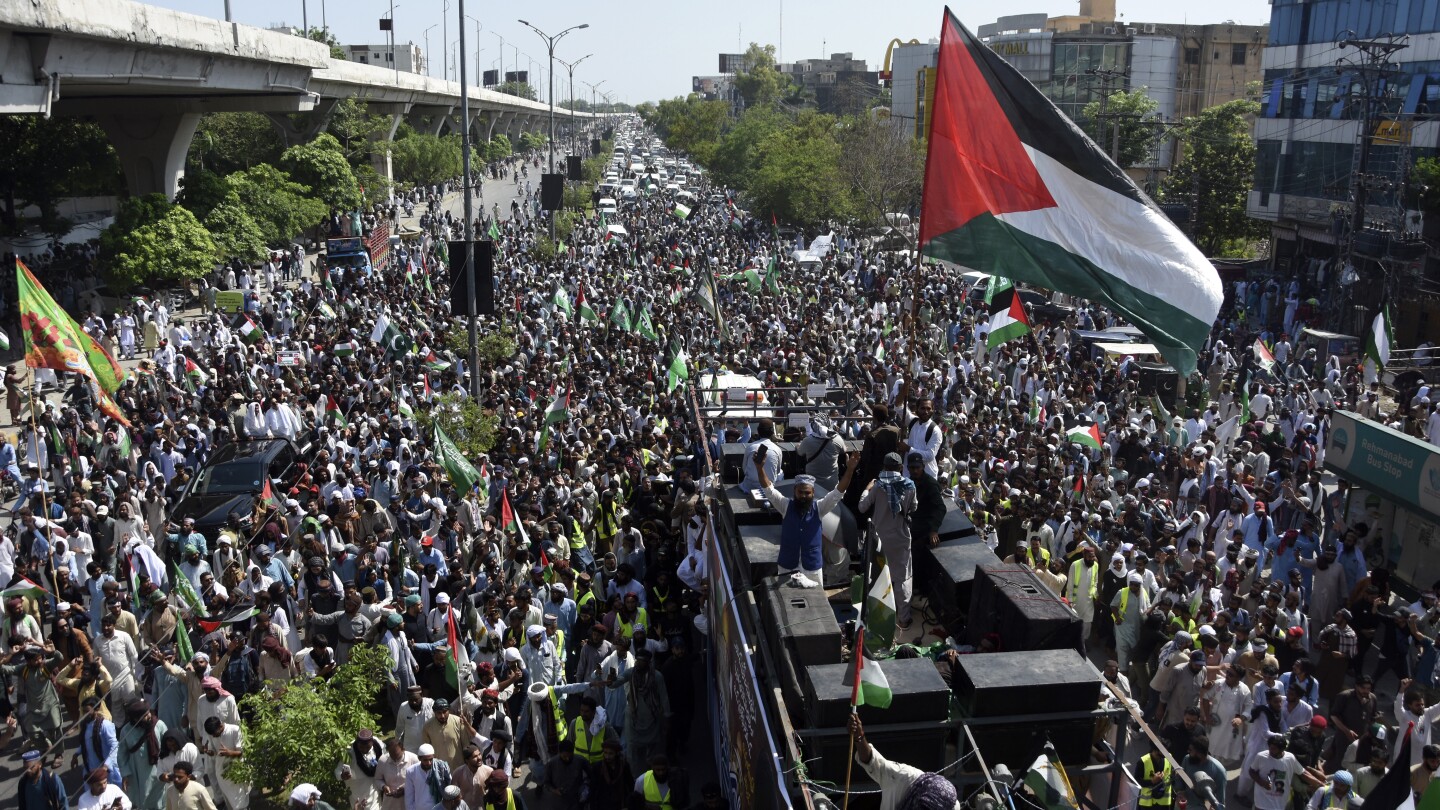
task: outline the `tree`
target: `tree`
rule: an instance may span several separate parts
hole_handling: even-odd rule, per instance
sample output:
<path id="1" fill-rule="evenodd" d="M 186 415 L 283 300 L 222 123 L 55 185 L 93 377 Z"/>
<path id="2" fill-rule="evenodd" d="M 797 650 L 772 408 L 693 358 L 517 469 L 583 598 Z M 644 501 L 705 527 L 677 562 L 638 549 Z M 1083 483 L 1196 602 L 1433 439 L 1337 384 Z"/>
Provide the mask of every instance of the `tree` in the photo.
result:
<path id="1" fill-rule="evenodd" d="M 761 45 L 752 42 L 746 51 L 743 61 L 744 70 L 736 73 L 734 81 L 736 88 L 744 100 L 747 107 L 756 105 L 773 103 L 781 98 L 789 91 L 790 80 L 778 70 L 776 64 L 776 50 L 774 45 Z"/>
<path id="2" fill-rule="evenodd" d="M 321 222 L 327 214 L 324 204 L 308 197 L 308 188 L 292 181 L 286 173 L 268 164 L 262 164 L 247 170 L 230 175 L 225 179 L 246 209 L 254 217 L 267 245 L 278 245 L 286 243 L 297 235 Z"/>
<path id="3" fill-rule="evenodd" d="M 245 720 L 243 756 L 231 759 L 224 775 L 238 782 L 249 783 L 263 793 L 283 796 L 301 783 L 317 785 L 328 802 L 338 807 L 350 807 L 349 783 L 336 778 L 335 763 L 346 761 L 356 728 L 377 728 L 377 719 L 370 710 L 378 693 L 390 676 L 391 662 L 387 649 L 376 645 L 356 644 L 351 650 L 349 659 L 328 679 L 293 680 L 280 690 L 258 692 L 242 698 Z"/>
<path id="4" fill-rule="evenodd" d="M 924 172 L 925 156 L 919 142 L 902 127 L 895 127 L 866 115 L 849 118 L 840 135 L 840 172 L 849 184 L 858 217 L 870 224 L 884 225 L 886 213 L 906 212 L 919 206 Z"/>
<path id="5" fill-rule="evenodd" d="M 221 259 L 235 258 L 251 264 L 263 261 L 267 253 L 264 235 L 259 225 L 242 204 L 238 194 L 232 190 L 219 205 L 214 206 L 203 219 L 204 224 L 214 240 Z"/>
<path id="6" fill-rule="evenodd" d="M 1194 240 L 1207 255 L 1244 254 L 1247 242 L 1264 232 L 1258 222 L 1247 215 L 1247 199 L 1255 174 L 1256 147 L 1252 134 L 1252 125 L 1261 108 L 1257 102 L 1241 99 L 1211 107 L 1184 121 L 1180 129 L 1182 146 L 1180 162 L 1162 185 L 1162 200 L 1190 201 L 1195 221 Z"/>
<path id="7" fill-rule="evenodd" d="M 323 202 L 329 211 L 353 211 L 361 205 L 362 197 L 358 182 L 338 140 L 326 132 L 309 143 L 291 147 L 282 154 L 281 165 L 290 175 L 293 180 L 309 187 L 309 195 Z"/>
<path id="8" fill-rule="evenodd" d="M 391 121 L 389 116 L 370 114 L 366 102 L 355 97 L 339 100 L 330 114 L 327 132 L 334 136 L 347 160 L 355 167 L 367 164 L 380 136 L 389 133 Z"/>
<path id="9" fill-rule="evenodd" d="M 752 170 L 758 160 L 756 151 L 763 140 L 787 125 L 789 117 L 773 105 L 750 106 L 725 134 L 713 152 L 709 164 L 703 164 L 714 173 L 717 182 L 735 188 L 745 188 Z"/>
<path id="10" fill-rule="evenodd" d="M 713 155 L 720 139 L 723 128 L 729 117 L 729 105 L 721 101 L 705 101 L 693 94 L 683 100 L 679 98 L 661 101 L 652 117 L 653 125 L 669 147 L 687 152 L 705 165 Z"/>
<path id="11" fill-rule="evenodd" d="M 1115 128 L 1119 127 L 1119 148 L 1116 163 L 1125 169 L 1143 163 L 1149 159 L 1158 143 L 1160 130 L 1156 122 L 1160 105 L 1146 94 L 1146 88 L 1141 87 L 1131 91 L 1119 91 L 1111 94 L 1105 102 L 1098 99 L 1090 102 L 1082 109 L 1081 126 L 1107 155 L 1113 152 Z"/>
<path id="12" fill-rule="evenodd" d="M 210 234 L 188 209 L 169 202 L 163 194 L 153 194 L 125 200 L 120 204 L 114 223 L 100 234 L 100 258 L 111 282 L 117 287 L 125 289 L 143 281 L 167 279 L 186 280 L 199 278 L 213 269 L 219 258 L 217 246 Z"/>
<path id="13" fill-rule="evenodd" d="M 194 171 L 210 171 L 222 176 L 260 164 L 277 162 L 285 145 L 274 124 L 264 114 L 249 112 L 218 112 L 205 114 L 201 119 L 187 157 L 187 173 Z"/>
<path id="14" fill-rule="evenodd" d="M 462 152 L 460 136 L 455 134 L 443 137 L 417 133 L 396 141 L 391 145 L 392 171 L 397 180 L 422 185 L 430 185 L 459 176 L 462 172 Z"/>
<path id="15" fill-rule="evenodd" d="M 487 163 L 498 161 L 508 157 L 514 152 L 510 139 L 505 134 L 497 134 L 484 144 L 479 147 L 479 156 L 481 160 Z"/>
<path id="16" fill-rule="evenodd" d="M 487 411 L 472 397 L 450 393 L 435 397 L 429 408 L 418 410 L 416 417 L 421 430 L 421 435 L 428 436 L 437 423 L 467 458 L 473 458 L 488 451 L 495 445 L 498 428 L 498 419 L 492 411 Z M 484 355 L 484 343 L 493 336 L 488 335 L 478 342 Z"/>
<path id="17" fill-rule="evenodd" d="M 329 45 L 331 59 L 348 60 L 348 54 L 335 37 L 327 27 L 312 27 L 303 34 L 307 39 Z"/>
<path id="18" fill-rule="evenodd" d="M 200 220 L 205 220 L 213 209 L 226 201 L 227 196 L 233 192 L 226 179 L 211 171 L 198 170 L 193 172 L 188 172 L 180 179 L 180 190 L 174 202 L 187 208 Z"/>
<path id="19" fill-rule="evenodd" d="M 537 150 L 544 148 L 548 142 L 548 138 L 545 134 L 537 132 L 523 132 L 518 139 L 518 149 L 523 152 Z"/>
<path id="20" fill-rule="evenodd" d="M 850 211 L 846 183 L 839 171 L 840 145 L 836 137 L 834 117 L 806 110 L 801 112 L 793 123 L 765 137 L 756 147 L 757 162 L 746 190 L 756 209 L 775 212 L 780 218 L 796 223 L 810 225 L 833 219 L 845 219 Z"/>
<path id="21" fill-rule="evenodd" d="M 499 84 L 492 89 L 498 92 L 531 100 L 536 100 L 538 97 L 535 88 L 528 83 L 511 81 Z"/>
<path id="22" fill-rule="evenodd" d="M 58 236 L 69 231 L 70 223 L 58 214 L 57 203 L 66 197 L 115 194 L 124 188 L 124 179 L 117 156 L 104 132 L 94 123 L 80 119 L 0 115 L 0 192 L 0 223 L 5 233 L 21 232 L 20 212 L 29 204 L 39 210 L 35 222 L 43 232 Z"/>

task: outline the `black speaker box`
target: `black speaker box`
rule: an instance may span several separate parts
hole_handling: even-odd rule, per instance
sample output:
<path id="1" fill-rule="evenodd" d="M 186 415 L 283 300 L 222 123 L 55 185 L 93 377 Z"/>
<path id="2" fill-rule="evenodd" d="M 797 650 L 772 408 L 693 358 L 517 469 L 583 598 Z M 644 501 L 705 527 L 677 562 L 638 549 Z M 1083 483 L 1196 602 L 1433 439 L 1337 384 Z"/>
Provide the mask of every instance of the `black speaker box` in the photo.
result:
<path id="1" fill-rule="evenodd" d="M 1179 373 L 1171 365 L 1136 361 L 1139 374 L 1138 392 L 1144 396 L 1157 396 L 1166 405 L 1172 405 L 1178 400 Z"/>
<path id="2" fill-rule="evenodd" d="M 1038 650 L 961 656 L 951 681 L 962 713 L 972 717 L 993 717 L 1086 711 L 1099 704 L 1101 685 L 1096 671 L 1074 650 Z M 1031 765 L 1047 738 L 1054 743 L 1063 764 L 1088 764 L 1094 721 L 1090 717 L 1072 720 L 1013 723 L 992 726 L 972 725 L 971 730 L 988 765 L 1001 761 L 1018 773 Z"/>
<path id="3" fill-rule="evenodd" d="M 999 558 L 977 537 L 972 536 L 966 539 L 944 540 L 933 549 L 921 544 L 917 552 L 914 566 L 919 580 L 917 587 L 922 589 L 942 620 L 947 624 L 970 609 L 972 586 L 978 566 L 999 564 Z"/>
<path id="4" fill-rule="evenodd" d="M 951 730 L 950 726 L 941 725 L 932 729 L 897 731 L 886 731 L 883 726 L 866 727 L 866 739 L 888 760 L 905 764 L 927 772 L 937 771 L 949 763 L 946 759 L 947 743 Z M 807 737 L 804 741 L 804 755 L 809 779 L 844 785 L 848 761 L 849 741 L 848 733 L 840 733 L 822 737 Z M 858 786 L 866 780 L 865 773 L 857 763 L 852 774 L 852 785 Z M 860 810 L 868 805 L 852 799 L 851 810 Z M 860 797 L 860 799 L 874 799 L 874 794 Z M 877 801 L 867 806 L 873 808 L 880 806 Z M 1026 771 L 1023 767 L 1013 772 L 1020 773 Z"/>
<path id="5" fill-rule="evenodd" d="M 729 485 L 739 484 L 743 477 L 743 467 L 746 462 L 746 451 L 747 445 L 737 442 L 721 444 L 721 461 L 722 483 Z"/>
<path id="6" fill-rule="evenodd" d="M 601 154 L 602 148 L 601 140 L 597 138 L 593 138 L 590 142 L 590 150 L 592 155 L 597 155 Z"/>
<path id="7" fill-rule="evenodd" d="M 974 645 L 987 633 L 999 633 L 1005 650 L 1079 650 L 1082 639 L 1083 624 L 1079 617 L 1038 579 L 1032 570 L 1024 566 L 994 564 L 978 567 L 973 580 L 968 613 L 967 640 Z"/>
<path id="8" fill-rule="evenodd" d="M 933 660 L 924 657 L 905 659 L 896 658 L 883 661 L 883 672 L 893 693 L 892 704 L 884 710 L 862 705 L 858 713 L 865 724 L 939 722 L 947 718 L 950 691 L 938 673 Z M 853 670 L 853 662 L 827 665 L 812 665 L 804 668 L 805 676 L 806 719 L 811 727 L 822 728 L 844 726 L 847 721 L 851 691 L 845 680 Z"/>
<path id="9" fill-rule="evenodd" d="M 778 560 L 781 526 L 777 523 L 766 525 L 737 525 L 740 535 L 740 553 L 749 572 L 750 582 L 759 582 L 768 577 L 775 577 L 778 571 Z"/>
<path id="10" fill-rule="evenodd" d="M 543 173 L 541 179 L 541 206 L 544 211 L 559 211 L 563 206 L 563 198 L 564 180 L 563 175 L 556 173 Z"/>
<path id="11" fill-rule="evenodd" d="M 474 267 L 476 283 L 475 294 L 476 315 L 495 315 L 494 286 L 494 244 L 491 240 L 474 242 L 476 249 Z M 450 299 L 452 316 L 463 317 L 469 314 L 470 289 L 465 268 L 468 245 L 463 241 L 448 242 L 448 254 L 450 262 Z"/>
<path id="12" fill-rule="evenodd" d="M 738 526 L 778 525 L 781 519 L 777 511 L 770 508 L 764 502 L 755 500 L 749 492 L 742 491 L 739 486 L 730 486 L 725 493 L 728 505 Z"/>
<path id="13" fill-rule="evenodd" d="M 978 532 L 963 510 L 952 502 L 947 502 L 947 512 L 941 524 L 939 531 L 940 541 L 958 540 L 968 538 L 979 538 Z"/>
<path id="14" fill-rule="evenodd" d="M 759 599 L 765 604 L 760 614 L 771 621 L 769 630 L 779 642 L 780 654 L 787 650 L 794 655 L 793 664 L 798 671 L 809 665 L 841 663 L 842 642 L 839 624 L 822 588 L 791 588 L 772 578 L 762 582 Z"/>
<path id="15" fill-rule="evenodd" d="M 582 160 L 580 156 L 570 155 L 566 157 L 567 179 L 571 181 L 578 181 L 583 180 Z"/>
<path id="16" fill-rule="evenodd" d="M 796 476 L 804 473 L 804 460 L 798 449 L 798 442 L 779 441 L 775 444 L 780 448 L 782 454 L 781 461 L 781 472 L 785 479 L 791 479 Z"/>

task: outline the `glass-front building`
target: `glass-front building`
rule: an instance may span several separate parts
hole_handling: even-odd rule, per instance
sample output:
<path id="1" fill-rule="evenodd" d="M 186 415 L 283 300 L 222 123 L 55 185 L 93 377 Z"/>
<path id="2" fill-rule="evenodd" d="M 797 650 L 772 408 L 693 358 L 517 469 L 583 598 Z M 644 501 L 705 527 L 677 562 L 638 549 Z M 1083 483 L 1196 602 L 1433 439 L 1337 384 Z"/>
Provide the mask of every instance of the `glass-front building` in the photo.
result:
<path id="1" fill-rule="evenodd" d="M 1334 42 L 1348 36 L 1366 38 L 1394 34 L 1419 34 L 1440 31 L 1440 4 L 1430 0 L 1270 0 L 1273 6 L 1269 32 L 1270 47 Z"/>

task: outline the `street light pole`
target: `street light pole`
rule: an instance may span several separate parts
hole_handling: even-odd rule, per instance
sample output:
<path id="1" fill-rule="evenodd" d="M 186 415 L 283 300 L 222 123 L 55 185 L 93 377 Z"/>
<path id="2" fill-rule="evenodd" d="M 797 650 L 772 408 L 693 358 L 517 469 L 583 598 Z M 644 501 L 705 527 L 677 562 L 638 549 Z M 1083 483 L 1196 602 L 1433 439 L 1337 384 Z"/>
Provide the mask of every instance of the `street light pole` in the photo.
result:
<path id="1" fill-rule="evenodd" d="M 302 21 L 303 35 L 305 38 L 309 38 L 308 14 L 308 0 L 302 0 Z"/>
<path id="2" fill-rule="evenodd" d="M 466 15 L 468 18 L 476 23 L 476 49 L 475 76 L 477 80 L 477 87 L 483 87 L 483 76 L 482 67 L 480 59 L 481 50 L 480 43 L 480 34 L 483 27 L 481 21 L 472 16 Z"/>
<path id="3" fill-rule="evenodd" d="M 464 56 L 465 50 L 465 0 L 457 0 L 459 48 L 458 70 L 460 79 L 463 210 L 464 222 L 463 233 L 466 244 L 465 275 L 468 294 L 468 309 L 469 369 L 471 376 L 472 395 L 478 399 L 480 395 L 480 376 L 478 366 L 478 328 L 475 262 L 474 219 L 472 196 L 472 175 L 468 80 Z"/>
<path id="4" fill-rule="evenodd" d="M 532 29 L 546 42 L 550 61 L 549 92 L 549 173 L 554 173 L 554 75 L 555 47 L 559 40 L 572 31 L 588 28 L 588 23 L 575 26 L 566 29 L 552 37 L 546 34 L 538 28 L 524 20 L 517 20 L 522 24 Z M 552 215 L 551 219 L 552 229 L 554 220 Z"/>
<path id="5" fill-rule="evenodd" d="M 448 81 L 448 70 L 449 66 L 448 59 L 449 48 L 448 33 L 448 22 L 449 0 L 445 0 L 443 7 L 442 14 L 442 76 L 443 80 Z"/>
<path id="6" fill-rule="evenodd" d="M 391 0 L 388 19 L 389 23 L 390 45 L 390 54 L 392 62 L 392 66 L 398 80 L 398 60 L 396 56 L 396 52 L 394 22 L 394 15 L 396 4 Z"/>
<path id="7" fill-rule="evenodd" d="M 428 39 L 429 32 L 439 25 L 435 24 L 425 29 L 423 36 L 425 42 L 424 71 L 426 76 L 432 76 L 431 67 L 431 59 L 429 50 Z"/>
<path id="8" fill-rule="evenodd" d="M 556 60 L 567 69 L 569 84 L 568 92 L 570 104 L 571 148 L 571 154 L 579 155 L 576 149 L 576 131 L 574 83 L 573 73 L 575 68 L 584 61 L 594 55 L 588 54 L 570 63 L 563 60 Z"/>

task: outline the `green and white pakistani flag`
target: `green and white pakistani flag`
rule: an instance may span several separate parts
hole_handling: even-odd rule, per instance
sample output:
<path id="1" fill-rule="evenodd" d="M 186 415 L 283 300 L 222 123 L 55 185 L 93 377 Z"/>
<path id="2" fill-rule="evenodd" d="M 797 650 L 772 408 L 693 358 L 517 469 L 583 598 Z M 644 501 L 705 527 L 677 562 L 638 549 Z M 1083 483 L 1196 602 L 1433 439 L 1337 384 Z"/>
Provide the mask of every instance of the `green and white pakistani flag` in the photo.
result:
<path id="1" fill-rule="evenodd" d="M 568 317 L 573 318 L 574 314 L 574 308 L 565 290 L 562 288 L 557 290 L 552 300 L 555 308 L 565 313 Z"/>
<path id="2" fill-rule="evenodd" d="M 635 330 L 640 336 L 650 340 L 658 340 L 659 336 L 655 330 L 648 308 L 641 310 L 635 324 Z"/>
<path id="3" fill-rule="evenodd" d="M 667 392 L 672 391 L 681 386 L 689 379 L 688 356 L 683 348 L 677 347 L 667 370 Z"/>
<path id="4" fill-rule="evenodd" d="M 695 297 L 704 311 L 711 316 L 717 325 L 721 338 L 724 339 L 728 333 L 719 304 L 713 273 L 707 269 L 700 271 L 695 293 Z"/>
<path id="5" fill-rule="evenodd" d="M 541 435 L 539 441 L 537 452 L 543 454 L 548 447 L 551 434 L 554 426 L 570 418 L 569 411 L 569 391 L 562 395 L 558 393 L 553 394 L 552 402 L 545 412 Z"/>
<path id="6" fill-rule="evenodd" d="M 194 589 L 192 584 L 188 579 L 178 568 L 175 563 L 170 562 L 170 578 L 174 586 L 175 593 L 190 609 L 195 616 L 200 617 L 208 616 L 203 602 Z"/>
<path id="7" fill-rule="evenodd" d="M 863 610 L 864 622 L 866 629 L 864 649 L 871 652 L 887 649 L 893 646 L 895 642 L 897 614 L 896 600 L 888 564 L 883 564 L 866 598 Z"/>
<path id="8" fill-rule="evenodd" d="M 986 293 L 986 302 L 989 313 L 989 331 L 987 341 L 987 349 L 993 349 L 1005 343 L 1030 333 L 1031 329 L 1021 298 L 1009 279 L 999 276 L 991 276 Z"/>
<path id="9" fill-rule="evenodd" d="M 0 351 L 8 350 L 10 347 L 10 339 L 8 335 L 4 330 L 0 330 Z"/>
<path id="10" fill-rule="evenodd" d="M 397 410 L 404 417 L 413 419 L 415 414 L 413 408 L 408 401 L 403 397 L 397 399 Z"/>
<path id="11" fill-rule="evenodd" d="M 628 332 L 633 330 L 628 309 L 626 307 L 624 301 L 617 299 L 612 308 L 609 315 L 609 320 L 622 330 Z"/>
<path id="12" fill-rule="evenodd" d="M 382 313 L 378 318 L 370 336 L 372 341 L 384 347 L 387 353 L 397 356 L 407 354 L 414 346 L 413 340 L 406 335 Z"/>
<path id="13" fill-rule="evenodd" d="M 498 227 L 498 222 L 494 219 L 492 219 L 488 231 L 488 235 L 492 241 L 498 241 L 501 237 L 501 233 Z"/>
<path id="14" fill-rule="evenodd" d="M 679 219 L 686 220 L 691 213 L 691 209 L 683 204 L 677 202 L 671 212 Z"/>
<path id="15" fill-rule="evenodd" d="M 1044 749 L 1024 777 L 1023 784 L 1034 796 L 1038 805 L 1044 810 L 1077 810 L 1078 804 L 1053 746 L 1047 742 Z"/>
<path id="16" fill-rule="evenodd" d="M 480 474 L 454 443 L 452 439 L 436 424 L 434 428 L 434 441 L 437 459 L 454 486 L 463 492 L 469 492 L 480 479 Z"/>
<path id="17" fill-rule="evenodd" d="M 1181 375 L 1190 375 L 1219 311 L 1224 289 L 1212 263 L 1114 162 L 1011 64 L 961 25 L 953 13 L 945 13 L 937 58 L 934 101 L 925 108 L 931 125 L 924 180 L 919 240 L 921 254 L 1100 303 L 1143 331 Z"/>
<path id="18" fill-rule="evenodd" d="M 316 308 L 316 312 L 322 317 L 328 320 L 332 320 L 336 319 L 337 315 L 336 311 L 325 301 L 321 301 Z"/>
<path id="19" fill-rule="evenodd" d="M 764 286 L 770 293 L 779 295 L 781 291 L 778 281 L 779 277 L 778 266 L 778 261 L 776 257 L 771 257 L 764 278 Z"/>
<path id="20" fill-rule="evenodd" d="M 752 265 L 745 267 L 742 274 L 746 281 L 749 289 L 752 293 L 759 292 L 762 288 L 763 283 L 760 275 L 757 269 Z"/>
<path id="21" fill-rule="evenodd" d="M 586 298 L 583 286 L 581 286 L 578 293 L 577 300 L 577 305 L 579 320 L 595 323 L 599 321 L 598 315 L 590 306 Z"/>
<path id="22" fill-rule="evenodd" d="M 1364 355 L 1377 369 L 1382 369 L 1388 364 L 1394 340 L 1394 334 L 1387 306 L 1377 313 L 1367 334 Z"/>

